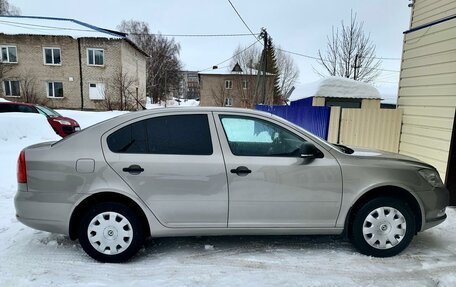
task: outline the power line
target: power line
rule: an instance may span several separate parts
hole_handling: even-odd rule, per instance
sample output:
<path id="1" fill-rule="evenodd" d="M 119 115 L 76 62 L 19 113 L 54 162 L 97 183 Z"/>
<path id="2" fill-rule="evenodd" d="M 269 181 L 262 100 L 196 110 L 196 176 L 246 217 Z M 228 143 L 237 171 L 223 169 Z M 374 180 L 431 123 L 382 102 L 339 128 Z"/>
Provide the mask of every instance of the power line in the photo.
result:
<path id="1" fill-rule="evenodd" d="M 238 16 L 245 26 L 258 42 L 259 42 L 259 39 L 257 38 L 255 33 L 253 33 L 253 32 L 244 20 L 231 1 L 232 0 L 228 0 L 229 3 Z"/>
<path id="2" fill-rule="evenodd" d="M 92 29 L 85 29 L 66 27 L 62 27 L 46 25 L 42 25 L 12 21 L 8 21 L 0 20 L 0 24 L 28 29 L 33 30 L 50 30 L 75 31 L 86 32 L 99 33 L 99 31 Z M 156 36 L 160 35 L 166 37 L 241 37 L 250 36 L 253 34 L 247 33 L 240 33 L 218 34 L 170 34 L 148 33 L 124 33 L 130 35 L 151 35 Z M 258 33 L 253 35 L 260 35 Z M 101 28 L 103 30 L 107 30 L 102 28 Z"/>
<path id="3" fill-rule="evenodd" d="M 283 52 L 299 56 L 315 60 L 320 61 L 328 62 L 330 61 L 320 59 L 320 58 L 308 55 L 307 55 L 300 53 L 290 51 L 278 48 L 277 50 L 283 51 Z M 375 70 L 389 72 L 393 72 L 398 73 L 401 71 L 395 70 L 384 69 L 376 68 L 372 68 Z M 372 58 L 379 59 L 375 57 L 374 57 Z M 384 57 L 383 59 L 385 59 Z"/>
<path id="4" fill-rule="evenodd" d="M 251 34 L 249 33 L 244 33 L 224 34 L 164 34 L 150 33 L 147 35 L 151 35 L 158 36 L 158 35 L 166 37 L 236 37 L 251 36 Z M 140 33 L 126 33 L 129 35 L 146 35 L 148 34 Z M 256 35 L 260 35 L 258 32 Z"/>
<path id="5" fill-rule="evenodd" d="M 221 62 L 207 68 L 199 71 L 200 72 L 201 72 L 212 69 L 214 66 L 218 66 L 225 63 L 226 62 L 232 59 L 241 54 L 255 45 L 258 42 L 254 41 L 251 45 L 248 46 L 244 49 L 227 59 Z"/>

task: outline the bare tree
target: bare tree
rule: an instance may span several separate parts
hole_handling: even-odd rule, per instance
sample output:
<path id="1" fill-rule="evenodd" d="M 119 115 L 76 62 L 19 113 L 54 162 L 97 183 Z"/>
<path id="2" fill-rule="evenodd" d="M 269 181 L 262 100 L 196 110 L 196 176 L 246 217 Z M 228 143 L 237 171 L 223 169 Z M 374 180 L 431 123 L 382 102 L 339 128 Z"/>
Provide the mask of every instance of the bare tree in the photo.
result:
<path id="1" fill-rule="evenodd" d="M 260 61 L 261 57 L 261 51 L 257 46 L 253 46 L 250 48 L 246 49 L 246 47 L 243 47 L 239 45 L 235 50 L 233 53 L 233 57 L 230 63 L 230 67 L 232 68 L 237 63 L 239 64 L 243 71 L 247 71 L 253 69 L 260 69 L 261 65 Z"/>
<path id="2" fill-rule="evenodd" d="M 299 77 L 299 69 L 291 57 L 283 52 L 278 46 L 275 50 L 276 50 L 277 65 L 279 77 L 279 93 L 282 99 L 297 81 Z M 244 47 L 238 46 L 233 54 L 234 56 L 230 63 L 232 68 L 237 62 L 246 74 L 256 74 L 258 69 L 260 71 L 262 66 L 261 61 L 261 50 L 255 46 L 248 49 Z M 257 89 L 256 85 L 251 87 Z"/>
<path id="3" fill-rule="evenodd" d="M 219 106 L 221 107 L 225 105 L 225 99 L 229 97 L 227 91 L 229 91 L 225 89 L 225 85 L 224 82 L 221 81 L 216 87 L 216 88 L 211 90 L 213 99 L 214 99 L 214 106 Z"/>
<path id="4" fill-rule="evenodd" d="M 147 81 L 146 85 L 147 89 L 147 93 L 151 96 L 154 102 L 165 101 L 172 90 L 178 90 L 181 77 L 180 71 L 182 67 L 179 57 L 180 49 L 180 45 L 175 42 L 174 38 L 168 38 L 158 34 L 151 34 L 148 24 L 144 22 L 131 20 L 127 21 L 122 21 L 118 28 L 121 31 L 127 33 L 130 39 L 150 56 L 147 60 Z"/>
<path id="5" fill-rule="evenodd" d="M 299 77 L 299 69 L 293 60 L 290 55 L 284 53 L 281 49 L 277 49 L 277 64 L 279 72 L 279 88 L 281 96 L 284 100 L 287 94 L 297 81 Z"/>
<path id="6" fill-rule="evenodd" d="M 106 110 L 138 110 L 144 108 L 142 101 L 144 97 L 144 91 L 140 91 L 138 86 L 138 82 L 136 78 L 132 77 L 124 72 L 117 72 L 110 80 L 106 81 L 107 87 L 100 92 L 103 94 L 104 100 L 99 102 Z"/>
<path id="7" fill-rule="evenodd" d="M 12 15 L 14 16 L 22 14 L 19 8 L 15 6 L 10 4 L 8 0 L 0 0 L 0 15 Z"/>
<path id="8" fill-rule="evenodd" d="M 46 99 L 43 99 L 38 96 L 36 89 L 37 79 L 35 74 L 34 74 L 29 70 L 28 70 L 19 78 L 20 86 L 21 91 L 23 100 L 28 103 L 39 104 L 43 105 L 46 103 Z"/>
<path id="9" fill-rule="evenodd" d="M 358 22 L 356 13 L 352 13 L 350 23 L 346 26 L 342 20 L 341 26 L 341 30 L 332 28 L 332 33 L 327 38 L 327 48 L 325 52 L 318 51 L 319 59 L 319 64 L 323 67 L 324 73 L 315 69 L 316 72 L 322 76 L 328 75 L 333 76 L 339 76 L 365 82 L 373 82 L 379 75 L 379 68 L 381 61 L 376 59 L 376 48 L 370 39 L 370 35 L 366 35 L 364 31 L 364 22 Z"/>

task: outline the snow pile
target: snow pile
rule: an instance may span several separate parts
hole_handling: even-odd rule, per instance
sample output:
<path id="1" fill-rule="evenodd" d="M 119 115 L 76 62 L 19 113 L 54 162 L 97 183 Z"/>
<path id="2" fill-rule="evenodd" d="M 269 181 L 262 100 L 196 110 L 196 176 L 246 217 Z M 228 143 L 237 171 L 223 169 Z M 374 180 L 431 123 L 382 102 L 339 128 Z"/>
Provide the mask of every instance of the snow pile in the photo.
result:
<path id="1" fill-rule="evenodd" d="M 39 141 L 56 140 L 60 139 L 48 122 L 46 117 L 40 114 L 30 113 L 0 113 L 0 141 L 8 141 L 16 143 L 21 140 L 30 139 L 34 141 Z"/>
<path id="2" fill-rule="evenodd" d="M 16 187 L 16 161 L 21 150 L 26 147 L 41 142 L 58 140 L 62 138 L 56 134 L 44 116 L 39 114 L 31 113 L 0 113 L 0 201 L 8 198 L 7 204 L 11 206 L 6 209 L 13 214 L 12 206 L 12 201 Z M 7 203 L 0 202 L 0 210 L 3 210 L 3 204 Z M 3 218 L 7 215 L 0 213 L 0 218 Z M 7 218 L 12 218 L 10 213 Z M 1 231 L 2 226 L 0 226 Z"/>
<path id="3" fill-rule="evenodd" d="M 195 106 L 199 106 L 200 102 L 194 99 L 187 99 L 189 100 L 183 99 L 179 99 L 175 98 L 166 101 L 166 106 L 164 101 L 159 104 L 157 103 L 153 104 L 151 103 L 151 99 L 147 96 L 146 109 L 151 109 L 169 107 L 184 107 Z"/>
<path id="4" fill-rule="evenodd" d="M 291 101 L 296 101 L 304 98 L 313 97 L 325 97 L 350 98 L 373 99 L 380 99 L 381 97 L 379 91 L 373 86 L 369 84 L 341 77 L 329 77 L 315 82 L 299 86 L 295 89 L 289 99 Z"/>
<path id="5" fill-rule="evenodd" d="M 0 102 L 11 102 L 3 98 L 0 98 Z"/>
<path id="6" fill-rule="evenodd" d="M 68 117 L 73 119 L 77 121 L 80 125 L 81 129 L 86 128 L 97 123 L 123 114 L 128 113 L 128 111 L 115 111 L 93 112 L 84 111 L 70 110 L 56 110 L 63 116 Z"/>

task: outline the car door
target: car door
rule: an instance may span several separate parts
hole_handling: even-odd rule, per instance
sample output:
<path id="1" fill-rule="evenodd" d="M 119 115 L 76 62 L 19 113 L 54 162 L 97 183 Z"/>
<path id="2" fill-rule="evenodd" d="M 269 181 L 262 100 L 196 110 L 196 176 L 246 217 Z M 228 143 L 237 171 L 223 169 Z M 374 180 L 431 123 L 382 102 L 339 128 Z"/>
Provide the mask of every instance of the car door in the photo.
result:
<path id="1" fill-rule="evenodd" d="M 212 114 L 203 112 L 199 113 L 182 113 L 177 114 L 163 113 L 149 117 L 139 119 L 121 126 L 103 136 L 102 143 L 106 161 L 115 171 L 147 205 L 161 223 L 168 227 L 227 227 L 228 197 L 226 174 L 222 153 L 216 132 Z"/>
<path id="2" fill-rule="evenodd" d="M 342 195 L 342 182 L 340 165 L 332 155 L 303 134 L 298 134 L 281 123 L 268 118 L 254 115 L 249 116 L 233 113 L 216 113 L 215 118 L 224 155 L 227 172 L 229 191 L 229 212 L 228 227 L 294 227 L 327 228 L 334 227 L 339 212 Z M 323 158 L 302 158 L 309 155 L 301 155 L 301 146 L 310 144 L 316 145 Z"/>

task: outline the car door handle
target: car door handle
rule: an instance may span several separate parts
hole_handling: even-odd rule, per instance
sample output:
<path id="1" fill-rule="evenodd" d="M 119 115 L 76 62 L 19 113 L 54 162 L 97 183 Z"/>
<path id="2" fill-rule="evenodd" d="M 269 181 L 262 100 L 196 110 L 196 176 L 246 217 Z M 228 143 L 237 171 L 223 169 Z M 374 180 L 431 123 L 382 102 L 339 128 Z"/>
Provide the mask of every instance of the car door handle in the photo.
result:
<path id="1" fill-rule="evenodd" d="M 127 172 L 133 175 L 137 175 L 144 171 L 144 170 L 141 166 L 137 165 L 129 165 L 131 166 L 121 169 L 125 172 Z"/>
<path id="2" fill-rule="evenodd" d="M 244 166 L 240 166 L 235 169 L 231 169 L 231 171 L 229 172 L 237 174 L 239 176 L 246 176 L 246 175 L 251 173 L 252 171 L 246 167 Z"/>

